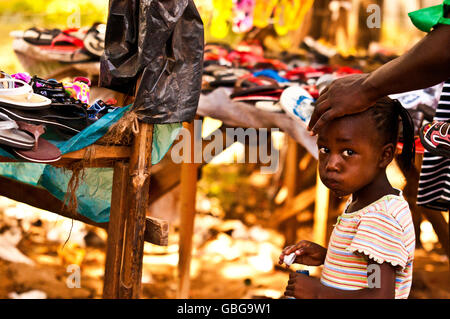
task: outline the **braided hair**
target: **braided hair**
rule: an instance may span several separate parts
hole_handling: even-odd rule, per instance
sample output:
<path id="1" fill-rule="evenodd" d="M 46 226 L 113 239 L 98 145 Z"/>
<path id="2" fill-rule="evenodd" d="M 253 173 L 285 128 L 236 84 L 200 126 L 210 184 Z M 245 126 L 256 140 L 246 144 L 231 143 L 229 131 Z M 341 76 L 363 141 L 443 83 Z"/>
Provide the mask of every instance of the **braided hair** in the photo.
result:
<path id="1" fill-rule="evenodd" d="M 384 97 L 376 102 L 375 105 L 368 110 L 371 116 L 375 121 L 376 127 L 380 134 L 382 144 L 392 143 L 395 148 L 399 139 L 400 127 L 400 119 L 402 123 L 402 127 L 401 131 L 403 146 L 402 152 L 399 156 L 398 161 L 400 166 L 405 169 L 410 169 L 414 161 L 415 153 L 414 130 L 414 124 L 409 113 L 401 104 L 398 100 L 393 100 L 388 97 Z"/>

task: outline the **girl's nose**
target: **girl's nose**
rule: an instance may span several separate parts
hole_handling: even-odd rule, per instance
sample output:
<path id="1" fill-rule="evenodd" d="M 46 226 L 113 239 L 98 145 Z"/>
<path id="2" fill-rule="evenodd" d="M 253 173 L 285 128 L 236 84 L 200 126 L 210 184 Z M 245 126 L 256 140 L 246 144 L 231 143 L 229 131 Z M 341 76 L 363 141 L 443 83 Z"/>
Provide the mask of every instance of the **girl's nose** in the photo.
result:
<path id="1" fill-rule="evenodd" d="M 339 170 L 339 156 L 337 155 L 330 155 L 329 159 L 326 166 L 326 170 L 329 171 L 334 172 L 338 172 Z"/>

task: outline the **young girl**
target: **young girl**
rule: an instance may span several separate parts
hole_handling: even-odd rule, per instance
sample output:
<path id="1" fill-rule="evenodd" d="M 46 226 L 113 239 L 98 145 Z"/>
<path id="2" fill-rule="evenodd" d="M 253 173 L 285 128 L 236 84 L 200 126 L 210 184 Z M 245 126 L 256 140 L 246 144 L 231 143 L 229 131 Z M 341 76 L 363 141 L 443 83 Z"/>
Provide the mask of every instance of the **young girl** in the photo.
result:
<path id="1" fill-rule="evenodd" d="M 286 247 L 280 255 L 280 265 L 285 256 L 295 252 L 296 256 L 295 263 L 313 266 L 324 265 L 320 280 L 297 273 L 291 273 L 285 295 L 298 298 L 407 298 L 411 289 L 413 256 L 415 247 L 415 237 L 411 214 L 407 202 L 402 196 L 402 192 L 392 187 L 387 179 L 386 168 L 394 158 L 399 132 L 399 116 L 402 121 L 403 147 L 399 160 L 399 165 L 410 166 L 414 157 L 413 123 L 408 113 L 399 102 L 384 97 L 372 107 L 363 112 L 333 120 L 318 132 L 319 164 L 319 173 L 322 181 L 337 197 L 351 195 L 343 213 L 338 219 L 330 239 L 328 249 L 308 241 L 301 241 L 295 245 Z"/>

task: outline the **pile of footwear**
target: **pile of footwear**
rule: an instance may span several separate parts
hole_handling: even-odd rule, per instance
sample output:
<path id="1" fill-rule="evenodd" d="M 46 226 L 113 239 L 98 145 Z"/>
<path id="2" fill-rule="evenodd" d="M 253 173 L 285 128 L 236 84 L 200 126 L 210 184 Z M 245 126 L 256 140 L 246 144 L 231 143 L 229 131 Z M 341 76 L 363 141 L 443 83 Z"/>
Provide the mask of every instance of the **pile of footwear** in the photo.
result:
<path id="1" fill-rule="evenodd" d="M 77 134 L 104 115 L 115 110 L 117 101 L 111 99 L 107 101 L 97 100 L 90 105 L 89 98 L 90 81 L 86 78 L 78 77 L 70 81 L 59 82 L 53 79 L 45 80 L 36 76 L 32 77 L 26 73 L 18 73 L 10 75 L 4 72 L 0 72 L 0 145 L 10 153 L 28 161 L 43 163 L 53 162 L 60 159 L 61 153 L 57 147 L 43 138 L 42 136 L 49 128 L 57 140 L 66 140 Z"/>
<path id="2" fill-rule="evenodd" d="M 362 72 L 363 71 L 349 67 L 331 66 L 308 61 L 305 57 L 290 55 L 285 55 L 278 59 L 265 57 L 262 47 L 256 44 L 248 44 L 242 43 L 234 49 L 224 45 L 214 44 L 206 44 L 205 53 L 204 71 L 202 91 L 207 94 L 219 87 L 230 87 L 230 98 L 235 102 L 246 102 L 261 110 L 280 113 L 284 112 L 306 128 L 314 109 L 313 102 L 319 97 L 319 91 L 335 79 L 345 75 Z"/>
<path id="3" fill-rule="evenodd" d="M 373 64 L 387 61 L 395 57 L 382 52 L 379 48 L 371 50 L 371 57 L 343 57 L 337 52 L 325 47 L 318 42 L 310 38 L 306 38 L 300 46 L 302 50 L 294 54 L 285 52 L 277 55 L 265 52 L 262 47 L 256 43 L 241 43 L 234 48 L 224 44 L 210 43 L 205 46 L 202 93 L 207 94 L 220 87 L 229 88 L 230 98 L 233 102 L 245 102 L 261 110 L 272 112 L 284 112 L 304 127 L 306 127 L 314 110 L 314 103 L 323 89 L 336 79 L 350 74 L 368 72 L 372 69 Z M 432 118 L 438 101 L 438 88 L 434 87 L 426 90 L 402 93 L 391 98 L 398 99 L 409 112 L 414 120 L 416 128 L 420 128 L 424 119 Z"/>
<path id="4" fill-rule="evenodd" d="M 29 29 L 25 31 L 14 31 L 9 34 L 17 40 L 22 41 L 34 49 L 38 49 L 41 52 L 62 62 L 82 63 L 83 62 L 94 62 L 99 60 L 104 51 L 106 24 L 96 23 L 88 28 L 74 28 L 61 30 L 59 29 L 47 29 L 35 27 Z"/>

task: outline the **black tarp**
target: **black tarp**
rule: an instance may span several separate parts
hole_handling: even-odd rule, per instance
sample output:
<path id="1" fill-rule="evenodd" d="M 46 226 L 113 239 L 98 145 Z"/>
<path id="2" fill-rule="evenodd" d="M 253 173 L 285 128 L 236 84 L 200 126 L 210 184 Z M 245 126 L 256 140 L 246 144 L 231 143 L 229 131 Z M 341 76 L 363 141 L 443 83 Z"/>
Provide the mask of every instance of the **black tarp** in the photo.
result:
<path id="1" fill-rule="evenodd" d="M 203 62 L 204 38 L 203 24 L 193 0 L 110 0 L 105 43 L 105 52 L 101 59 L 100 80 L 100 85 L 130 95 L 134 95 L 137 79 L 142 73 L 142 79 L 138 88 L 133 108 L 141 121 L 156 124 L 172 123 L 192 120 L 195 116 L 201 89 L 201 82 Z"/>

